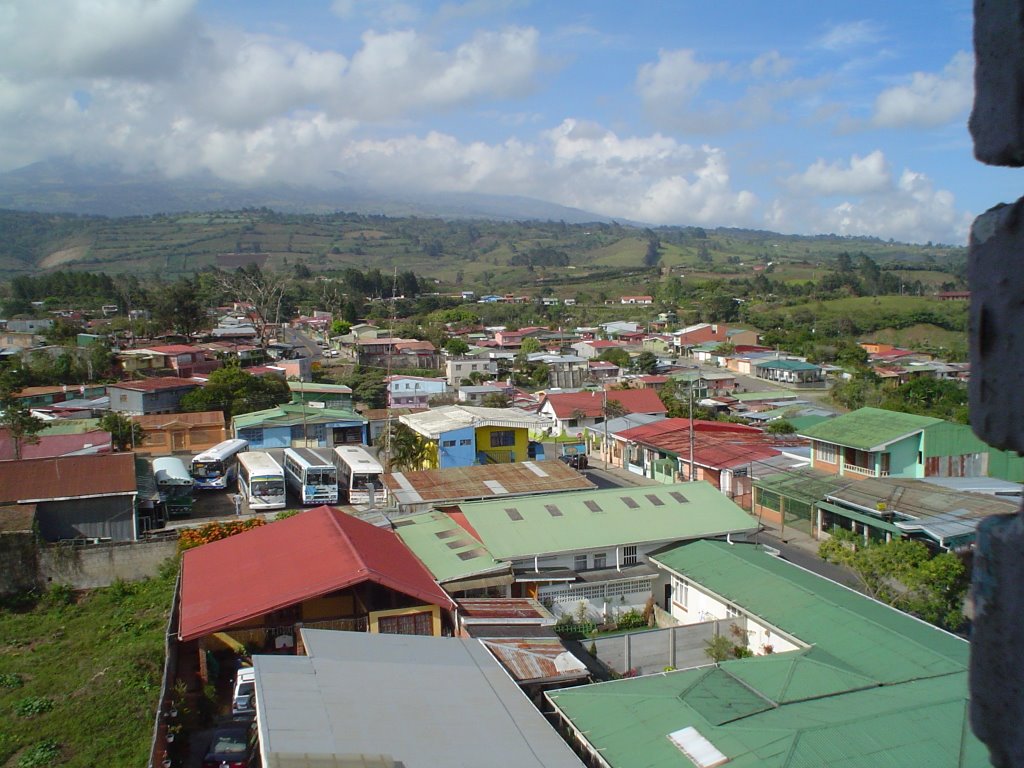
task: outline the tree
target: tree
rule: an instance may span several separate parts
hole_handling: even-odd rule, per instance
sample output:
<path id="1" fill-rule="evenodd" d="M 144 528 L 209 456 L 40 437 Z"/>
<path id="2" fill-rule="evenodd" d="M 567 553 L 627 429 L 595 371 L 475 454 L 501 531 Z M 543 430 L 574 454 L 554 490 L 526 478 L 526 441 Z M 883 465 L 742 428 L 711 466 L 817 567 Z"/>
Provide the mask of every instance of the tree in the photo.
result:
<path id="1" fill-rule="evenodd" d="M 187 337 L 199 330 L 207 323 L 205 312 L 198 299 L 198 281 L 181 278 L 157 295 L 154 310 L 154 317 L 163 327 L 172 329 L 177 333 Z"/>
<path id="2" fill-rule="evenodd" d="M 770 434 L 793 434 L 797 431 L 792 423 L 785 419 L 778 419 L 773 421 L 771 421 L 764 430 Z"/>
<path id="3" fill-rule="evenodd" d="M 141 425 L 123 414 L 116 412 L 109 412 L 100 417 L 99 424 L 101 429 L 110 433 L 117 450 L 122 451 L 132 450 L 142 442 L 144 437 L 144 431 Z"/>
<path id="4" fill-rule="evenodd" d="M 14 390 L 0 386 L 0 407 L 3 411 L 0 415 L 0 427 L 6 430 L 9 439 L 13 442 L 15 459 L 21 459 L 23 444 L 35 444 L 39 442 L 38 433 L 44 429 L 46 423 L 34 415 L 25 401 L 15 396 Z"/>
<path id="5" fill-rule="evenodd" d="M 381 454 L 388 472 L 407 470 L 419 470 L 429 461 L 431 445 L 421 436 L 409 427 L 398 420 L 391 422 L 381 436 Z"/>
<path id="6" fill-rule="evenodd" d="M 604 407 L 604 415 L 606 419 L 618 418 L 625 415 L 629 412 L 621 402 L 621 401 L 614 399 L 608 399 Z"/>
<path id="7" fill-rule="evenodd" d="M 332 323 L 330 331 L 332 336 L 342 336 L 347 334 L 351 331 L 352 324 L 345 320 L 341 320 L 335 319 Z"/>
<path id="8" fill-rule="evenodd" d="M 967 571 L 959 557 L 950 551 L 933 556 L 923 542 L 907 539 L 895 539 L 885 543 L 872 542 L 867 544 L 852 532 L 837 528 L 829 540 L 820 544 L 819 555 L 825 560 L 849 567 L 859 579 L 865 591 L 871 596 L 946 629 L 955 630 L 964 624 L 963 605 L 968 585 Z"/>
<path id="9" fill-rule="evenodd" d="M 469 349 L 469 345 L 464 339 L 458 338 L 451 338 L 445 343 L 444 348 L 447 353 L 454 357 L 461 357 L 468 353 Z"/>
<path id="10" fill-rule="evenodd" d="M 604 361 L 610 362 L 622 369 L 628 368 L 630 361 L 630 356 L 624 349 L 617 347 L 612 347 L 605 350 L 599 355 L 598 359 Z"/>
<path id="11" fill-rule="evenodd" d="M 488 394 L 484 397 L 481 404 L 485 407 L 498 408 L 507 408 L 511 406 L 511 401 L 507 394 L 496 392 Z"/>
<path id="12" fill-rule="evenodd" d="M 291 392 L 285 380 L 278 376 L 257 377 L 235 366 L 229 366 L 212 372 L 206 385 L 185 395 L 182 399 L 182 409 L 189 412 L 222 410 L 227 418 L 246 413 L 262 410 L 291 400 Z"/>
<path id="13" fill-rule="evenodd" d="M 634 360 L 632 366 L 635 371 L 645 374 L 651 374 L 655 373 L 658 364 L 658 360 L 655 354 L 649 351 L 643 351 Z"/>
<path id="14" fill-rule="evenodd" d="M 227 293 L 251 305 L 253 325 L 259 336 L 261 345 L 265 348 L 269 340 L 268 325 L 280 323 L 281 319 L 287 286 L 287 282 L 284 277 L 273 272 L 263 272 L 256 263 L 238 269 L 233 273 L 219 273 L 222 286 Z M 348 305 L 352 302 L 347 302 L 343 311 L 344 319 L 354 322 L 355 318 L 348 315 Z"/>
<path id="15" fill-rule="evenodd" d="M 542 351 L 543 347 L 538 339 L 534 337 L 527 337 L 523 339 L 519 352 L 520 355 L 524 356 Z"/>

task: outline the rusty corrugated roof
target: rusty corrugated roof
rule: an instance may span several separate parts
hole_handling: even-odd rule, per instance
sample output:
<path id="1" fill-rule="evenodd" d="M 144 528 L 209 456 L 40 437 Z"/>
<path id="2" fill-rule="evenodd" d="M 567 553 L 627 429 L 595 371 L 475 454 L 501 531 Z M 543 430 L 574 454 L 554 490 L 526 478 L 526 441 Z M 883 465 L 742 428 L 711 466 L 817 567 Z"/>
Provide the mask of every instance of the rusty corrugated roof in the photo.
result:
<path id="1" fill-rule="evenodd" d="M 518 683 L 523 684 L 541 680 L 554 680 L 567 681 L 580 679 L 588 675 L 587 666 L 567 650 L 558 638 L 513 638 L 491 638 L 480 641 L 509 672 Z"/>
<path id="2" fill-rule="evenodd" d="M 0 503 L 12 503 L 66 498 L 129 494 L 136 492 L 136 483 L 133 453 L 119 453 L 22 460 L 0 463 Z"/>
<path id="3" fill-rule="evenodd" d="M 479 465 L 388 474 L 383 479 L 390 494 L 402 504 L 442 502 L 510 495 L 536 494 L 559 491 L 591 489 L 595 487 L 585 476 L 559 461 L 532 461 L 504 464 Z"/>

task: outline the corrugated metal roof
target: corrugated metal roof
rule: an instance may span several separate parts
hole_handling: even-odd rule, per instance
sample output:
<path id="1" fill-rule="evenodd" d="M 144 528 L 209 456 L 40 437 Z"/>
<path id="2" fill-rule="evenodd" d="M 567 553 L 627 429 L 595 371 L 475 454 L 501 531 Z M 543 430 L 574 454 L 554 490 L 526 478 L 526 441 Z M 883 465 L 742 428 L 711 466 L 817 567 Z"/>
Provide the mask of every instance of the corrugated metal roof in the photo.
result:
<path id="1" fill-rule="evenodd" d="M 486 766 L 490 768 L 582 768 L 582 763 L 497 661 L 477 640 L 302 629 L 302 637 L 308 656 L 258 656 L 254 658 L 259 735 L 265 761 L 279 768 L 307 765 L 302 759 L 327 760 L 345 757 L 343 765 L 377 765 L 384 754 L 391 763 L 409 768 L 438 768 L 442 766 Z"/>
<path id="2" fill-rule="evenodd" d="M 366 419 L 352 411 L 334 408 L 319 408 L 300 403 L 287 403 L 268 409 L 234 416 L 231 421 L 232 429 L 236 430 L 260 426 L 288 426 L 298 424 L 315 424 L 346 421 L 366 423 Z"/>
<path id="3" fill-rule="evenodd" d="M 196 388 L 200 386 L 200 382 L 190 379 L 174 377 L 155 377 L 133 381 L 125 381 L 107 385 L 109 389 L 124 389 L 141 392 L 153 392 L 168 389 Z"/>
<path id="4" fill-rule="evenodd" d="M 20 461 L 0 462 L 0 502 L 44 501 L 52 499 L 132 494 L 136 492 L 136 480 L 132 453 L 105 454 L 34 459 L 24 459 Z"/>
<path id="5" fill-rule="evenodd" d="M 987 749 L 966 729 L 968 643 L 768 554 L 752 545 L 702 541 L 678 546 L 653 558 L 685 578 L 810 646 L 801 650 L 726 662 L 718 665 L 554 692 L 548 696 L 610 766 L 691 767 L 691 762 L 665 738 L 670 733 L 691 726 L 738 768 L 806 768 L 831 765 L 865 768 L 926 765 L 935 768 L 988 765 Z"/>
<path id="6" fill-rule="evenodd" d="M 538 601 L 532 598 L 462 598 L 457 600 L 460 619 L 465 624 L 485 622 L 511 625 L 523 623 L 544 625 L 554 624 L 555 620 L 552 614 Z"/>
<path id="7" fill-rule="evenodd" d="M 269 612 L 367 581 L 376 583 L 431 604 L 451 609 L 455 605 L 434 581 L 427 569 L 418 561 L 393 532 L 376 527 L 333 508 L 322 506 L 280 521 L 186 551 L 182 560 L 181 612 L 178 635 L 185 641 L 236 625 Z"/>
<path id="8" fill-rule="evenodd" d="M 545 402 L 550 403 L 556 418 L 567 419 L 580 410 L 587 418 L 603 415 L 605 402 L 617 401 L 627 413 L 666 414 L 666 408 L 655 390 L 647 388 L 627 390 L 609 390 L 606 394 L 602 392 L 586 391 L 570 393 L 552 393 L 547 395 L 541 403 L 541 408 Z"/>
<path id="9" fill-rule="evenodd" d="M 875 408 L 866 407 L 831 419 L 803 431 L 802 436 L 821 441 L 868 451 L 873 450 L 920 431 L 931 425 L 942 423 L 941 419 Z"/>
<path id="10" fill-rule="evenodd" d="M 480 641 L 508 671 L 519 684 L 526 684 L 542 680 L 554 682 L 567 682 L 587 677 L 589 673 L 586 665 L 569 652 L 559 638 L 536 638 L 512 637 L 510 638 L 487 638 Z"/>
<path id="11" fill-rule="evenodd" d="M 541 430 L 551 426 L 549 421 L 519 408 L 494 408 L 452 405 L 400 416 L 400 421 L 418 433 L 431 439 L 438 439 L 444 432 L 470 427 L 483 427 L 492 426 Z"/>
<path id="12" fill-rule="evenodd" d="M 185 412 L 166 414 L 150 414 L 130 416 L 131 420 L 137 423 L 146 430 L 161 429 L 174 424 L 180 424 L 194 427 L 217 426 L 223 427 L 225 423 L 224 412 L 219 411 Z"/>
<path id="13" fill-rule="evenodd" d="M 539 554 L 565 552 L 651 542 L 666 542 L 749 530 L 756 527 L 756 520 L 707 482 L 681 484 L 622 488 L 564 493 L 558 495 L 466 503 L 456 506 L 495 559 L 507 560 Z M 547 508 L 554 504 L 562 514 L 554 517 Z M 521 518 L 517 520 L 505 512 L 506 508 L 514 509 Z M 600 508 L 594 512 L 587 502 Z M 686 501 L 678 501 L 673 493 Z M 631 500 L 637 508 L 626 503 Z"/>
<path id="14" fill-rule="evenodd" d="M 438 581 L 442 583 L 490 573 L 511 573 L 508 564 L 497 561 L 482 543 L 450 516 L 436 510 L 416 515 L 408 516 L 394 523 L 395 532 Z"/>
<path id="15" fill-rule="evenodd" d="M 485 465 L 384 474 L 383 481 L 390 494 L 401 505 L 442 502 L 491 497 L 499 495 L 508 496 L 545 493 L 560 491 L 591 489 L 595 487 L 585 476 L 560 461 L 543 461 Z"/>

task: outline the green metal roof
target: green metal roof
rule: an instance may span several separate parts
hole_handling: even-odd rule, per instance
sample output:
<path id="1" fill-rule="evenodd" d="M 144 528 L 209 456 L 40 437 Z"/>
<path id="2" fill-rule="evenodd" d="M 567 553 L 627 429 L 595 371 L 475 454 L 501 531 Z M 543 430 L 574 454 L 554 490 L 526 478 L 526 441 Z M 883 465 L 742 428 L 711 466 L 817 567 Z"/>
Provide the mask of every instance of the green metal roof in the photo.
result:
<path id="1" fill-rule="evenodd" d="M 942 423 L 941 419 L 874 408 L 866 407 L 831 419 L 803 431 L 800 436 L 866 451 L 873 450 L 912 434 L 934 424 Z"/>
<path id="2" fill-rule="evenodd" d="M 782 402 L 788 400 L 793 400 L 797 399 L 798 395 L 792 392 L 784 390 L 773 390 L 768 391 L 737 393 L 732 396 L 740 402 L 753 401 L 777 401 Z"/>
<path id="3" fill-rule="evenodd" d="M 99 429 L 99 419 L 93 418 L 86 419 L 56 419 L 45 423 L 43 429 L 40 434 L 47 435 L 58 435 L 81 434 Z"/>
<path id="4" fill-rule="evenodd" d="M 783 473 L 768 475 L 754 480 L 753 485 L 757 488 L 771 491 L 792 499 L 811 504 L 816 503 L 835 491 L 853 481 L 807 468 L 787 471 Z"/>
<path id="5" fill-rule="evenodd" d="M 805 768 L 824 765 L 851 768 L 922 766 L 933 768 L 989 765 L 987 749 L 967 729 L 967 642 L 770 555 L 754 545 L 701 541 L 681 544 L 653 559 L 809 646 L 800 650 L 732 661 L 710 666 L 552 692 L 548 697 L 611 766 L 692 767 L 693 763 L 667 738 L 669 734 L 692 726 L 736 767 Z"/>
<path id="6" fill-rule="evenodd" d="M 798 432 L 808 429 L 824 421 L 828 420 L 832 416 L 812 415 L 804 415 L 806 416 L 784 417 Z"/>
<path id="7" fill-rule="evenodd" d="M 459 504 L 459 508 L 495 559 L 506 560 L 537 555 L 651 542 L 669 542 L 756 529 L 756 520 L 711 485 L 699 482 L 574 492 Z"/>
<path id="8" fill-rule="evenodd" d="M 652 559 L 757 616 L 790 635 L 831 655 L 848 669 L 885 683 L 938 674 L 948 674 L 966 668 L 969 647 L 965 641 L 854 591 L 769 555 L 754 545 L 699 541 L 680 545 L 658 555 Z"/>
<path id="9" fill-rule="evenodd" d="M 785 370 L 820 370 L 820 366 L 803 361 L 784 359 L 782 360 L 773 360 L 755 363 L 755 367 Z"/>
<path id="10" fill-rule="evenodd" d="M 349 395 L 353 394 L 351 388 L 345 385 L 337 384 L 316 382 L 316 383 L 296 381 L 288 381 L 287 383 L 290 390 L 295 393 L 307 393 L 311 394 L 320 393 L 327 393 Z"/>
<path id="11" fill-rule="evenodd" d="M 438 582 L 464 578 L 505 568 L 505 564 L 498 562 L 479 541 L 474 538 L 447 515 L 437 510 L 402 518 L 394 523 L 395 531 L 406 545 L 427 568 Z"/>
<path id="12" fill-rule="evenodd" d="M 762 666 L 770 679 L 795 671 L 789 653 L 771 656 L 726 662 L 721 665 L 566 689 L 550 693 L 548 697 L 613 767 L 642 766 L 649 768 L 693 768 L 694 763 L 668 739 L 669 734 L 690 726 L 727 757 L 729 768 L 819 768 L 826 765 L 847 768 L 877 768 L 989 766 L 987 749 L 967 728 L 967 672 L 890 686 L 853 689 L 839 695 L 823 695 L 779 701 L 765 695 L 771 691 L 743 689 L 749 682 L 740 676 Z M 799 676 L 810 679 L 820 676 L 810 660 L 802 658 Z M 820 669 L 823 684 L 835 678 L 834 670 Z"/>
<path id="13" fill-rule="evenodd" d="M 314 424 L 347 421 L 351 422 L 366 423 L 365 419 L 353 411 L 342 409 L 313 407 L 299 403 L 287 403 L 272 408 L 236 416 L 232 418 L 232 428 L 236 430 L 260 426 L 289 426 L 297 424 Z"/>
<path id="14" fill-rule="evenodd" d="M 835 514 L 867 525 L 876 529 L 885 531 L 891 533 L 898 538 L 901 538 L 905 532 L 895 525 L 878 517 L 873 516 L 846 508 L 829 502 L 819 501 L 817 506 Z"/>

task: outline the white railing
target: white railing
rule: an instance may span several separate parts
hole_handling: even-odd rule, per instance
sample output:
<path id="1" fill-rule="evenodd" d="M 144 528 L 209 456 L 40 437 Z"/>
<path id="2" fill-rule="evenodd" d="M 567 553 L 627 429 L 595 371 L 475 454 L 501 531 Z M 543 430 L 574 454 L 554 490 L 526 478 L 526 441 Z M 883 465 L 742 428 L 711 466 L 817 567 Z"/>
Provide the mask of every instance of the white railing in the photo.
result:
<path id="1" fill-rule="evenodd" d="M 843 466 L 844 472 L 863 475 L 871 477 L 888 477 L 890 473 L 886 470 L 879 471 L 869 467 L 864 467 L 857 465 L 844 462 Z"/>

